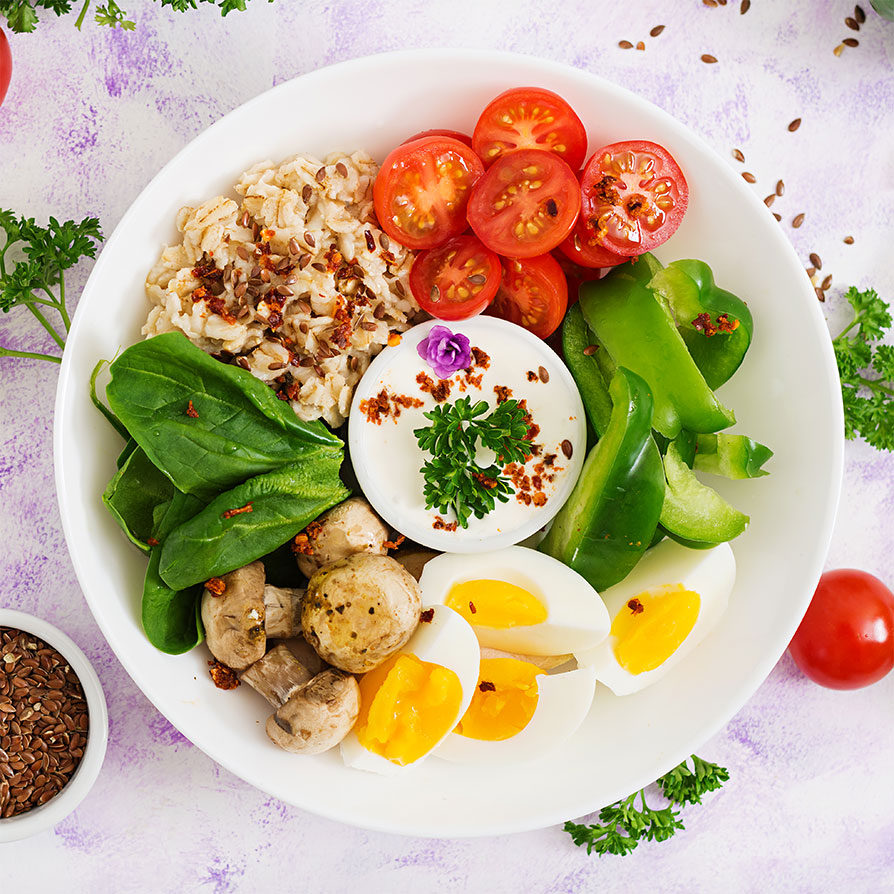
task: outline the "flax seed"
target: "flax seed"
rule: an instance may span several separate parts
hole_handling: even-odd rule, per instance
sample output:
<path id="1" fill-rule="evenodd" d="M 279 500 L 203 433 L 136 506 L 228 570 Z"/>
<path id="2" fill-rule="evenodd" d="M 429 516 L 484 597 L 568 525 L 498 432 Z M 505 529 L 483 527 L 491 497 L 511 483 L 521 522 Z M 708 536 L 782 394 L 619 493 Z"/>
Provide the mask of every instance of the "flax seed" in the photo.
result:
<path id="1" fill-rule="evenodd" d="M 825 296 L 824 291 L 819 287 L 815 287 L 815 293 L 817 297 L 820 302 L 825 302 Z"/>
<path id="2" fill-rule="evenodd" d="M 854 244 L 854 238 L 851 236 L 846 236 L 843 240 L 844 243 L 850 245 Z"/>
<path id="3" fill-rule="evenodd" d="M 336 171 L 341 177 L 346 178 L 348 174 L 348 170 L 346 166 L 341 162 L 336 163 Z"/>
<path id="4" fill-rule="evenodd" d="M 746 171 L 741 174 L 742 178 L 747 182 L 751 184 L 756 183 L 756 177 L 751 173 Z"/>
<path id="5" fill-rule="evenodd" d="M 315 175 L 315 179 L 319 184 L 325 179 L 326 175 L 326 168 L 324 164 L 316 173 Z"/>
<path id="6" fill-rule="evenodd" d="M 766 206 L 769 207 L 775 202 L 776 194 L 772 193 L 765 197 L 763 201 Z"/>
<path id="7" fill-rule="evenodd" d="M 712 55 L 708 54 L 702 54 L 700 58 L 702 62 L 709 64 L 717 63 L 717 58 Z"/>
<path id="8" fill-rule="evenodd" d="M 793 218 L 792 223 L 793 228 L 799 228 L 803 224 L 805 217 L 805 213 L 799 213 Z"/>
<path id="9" fill-rule="evenodd" d="M 833 50 L 833 54 L 837 57 L 841 56 L 845 48 L 844 44 L 842 43 L 836 46 Z"/>
<path id="10" fill-rule="evenodd" d="M 659 25 L 652 28 L 649 33 L 651 37 L 655 38 L 659 36 L 665 29 L 665 25 Z"/>
<path id="11" fill-rule="evenodd" d="M 784 182 L 781 178 L 780 180 L 778 180 L 775 188 L 775 192 L 776 196 L 780 197 L 784 194 L 785 188 Z"/>
<path id="12" fill-rule="evenodd" d="M 627 40 L 620 40 L 618 46 L 622 49 L 630 49 L 634 47 L 633 43 Z"/>
<path id="13" fill-rule="evenodd" d="M 567 439 L 562 441 L 560 447 L 567 460 L 571 458 L 573 453 L 573 446 L 571 442 Z"/>
<path id="14" fill-rule="evenodd" d="M 859 46 L 859 41 L 854 38 L 847 38 L 842 40 L 842 44 L 850 48 L 854 48 Z"/>
<path id="15" fill-rule="evenodd" d="M 809 255 L 809 259 L 812 265 L 818 270 L 822 270 L 822 261 L 819 255 L 812 251 Z"/>
<path id="16" fill-rule="evenodd" d="M 821 288 L 826 291 L 830 288 L 832 284 L 833 278 L 831 274 L 828 274 L 823 280 L 821 284 Z"/>
<path id="17" fill-rule="evenodd" d="M 645 43 L 642 41 L 638 41 L 635 48 L 639 51 L 644 51 L 645 49 Z"/>
<path id="18" fill-rule="evenodd" d="M 844 21 L 846 26 L 850 29 L 856 31 L 860 31 L 860 25 L 855 18 L 850 17 L 846 17 Z"/>
<path id="19" fill-rule="evenodd" d="M 732 154 L 735 160 L 739 161 L 744 163 L 745 157 L 743 153 L 737 148 L 732 149 Z"/>
<path id="20" fill-rule="evenodd" d="M 791 133 L 797 131 L 801 124 L 801 117 L 794 119 L 788 124 L 788 129 Z"/>
<path id="21" fill-rule="evenodd" d="M 856 5 L 854 11 L 854 17 L 856 21 L 860 24 L 865 23 L 866 19 L 866 15 L 863 9 L 858 5 Z"/>
<path id="22" fill-rule="evenodd" d="M 742 0 L 740 8 L 740 14 L 744 15 L 749 11 L 751 4 L 751 0 Z"/>

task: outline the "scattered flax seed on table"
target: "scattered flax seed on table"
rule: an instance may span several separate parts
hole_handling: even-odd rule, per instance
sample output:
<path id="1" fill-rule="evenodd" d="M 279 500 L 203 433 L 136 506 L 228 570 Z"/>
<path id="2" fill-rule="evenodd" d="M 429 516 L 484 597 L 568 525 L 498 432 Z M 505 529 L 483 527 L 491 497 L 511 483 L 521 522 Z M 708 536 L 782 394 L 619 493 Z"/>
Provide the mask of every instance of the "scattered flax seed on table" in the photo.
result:
<path id="1" fill-rule="evenodd" d="M 636 45 L 636 49 L 642 51 L 646 50 L 645 49 L 645 45 L 643 41 L 639 41 Z"/>
<path id="2" fill-rule="evenodd" d="M 704 54 L 699 58 L 705 63 L 710 64 L 717 63 L 717 58 L 712 55 L 708 54 Z"/>
<path id="3" fill-rule="evenodd" d="M 783 179 L 778 179 L 775 189 L 775 194 L 780 197 L 784 194 L 785 185 Z"/>
<path id="4" fill-rule="evenodd" d="M 805 213 L 799 213 L 793 218 L 792 223 L 792 228 L 799 228 L 803 224 L 805 217 Z"/>
<path id="5" fill-rule="evenodd" d="M 819 255 L 814 252 L 810 252 L 809 259 L 812 265 L 818 270 L 822 270 L 822 261 Z"/>
<path id="6" fill-rule="evenodd" d="M 665 29 L 665 25 L 659 25 L 652 28 L 649 33 L 651 37 L 658 37 Z"/>
<path id="7" fill-rule="evenodd" d="M 800 117 L 791 121 L 788 126 L 788 130 L 791 132 L 797 131 L 801 124 L 801 119 Z"/>
<path id="8" fill-rule="evenodd" d="M 836 57 L 840 57 L 844 50 L 845 49 L 844 44 L 839 44 L 833 49 L 833 53 Z"/>
<path id="9" fill-rule="evenodd" d="M 742 176 L 745 181 L 751 184 L 756 183 L 756 177 L 749 172 L 743 172 L 741 176 Z"/>
<path id="10" fill-rule="evenodd" d="M 844 243 L 849 245 L 854 244 L 854 238 L 851 236 L 846 236 L 843 240 Z"/>
<path id="11" fill-rule="evenodd" d="M 845 46 L 853 48 L 859 46 L 859 41 L 854 38 L 845 38 L 842 42 Z"/>
<path id="12" fill-rule="evenodd" d="M 740 14 L 744 15 L 749 11 L 751 4 L 751 0 L 742 0 L 740 8 Z"/>
<path id="13" fill-rule="evenodd" d="M 856 5 L 854 11 L 854 17 L 859 24 L 864 23 L 866 19 L 865 11 L 858 5 Z"/>
<path id="14" fill-rule="evenodd" d="M 627 40 L 620 40 L 618 46 L 622 49 L 629 49 L 633 48 L 633 44 Z"/>
<path id="15" fill-rule="evenodd" d="M 735 160 L 739 161 L 744 163 L 745 157 L 743 153 L 737 148 L 732 149 L 732 154 Z"/>
<path id="16" fill-rule="evenodd" d="M 844 21 L 846 26 L 852 30 L 856 31 L 860 31 L 860 26 L 856 19 L 851 17 L 846 17 Z"/>

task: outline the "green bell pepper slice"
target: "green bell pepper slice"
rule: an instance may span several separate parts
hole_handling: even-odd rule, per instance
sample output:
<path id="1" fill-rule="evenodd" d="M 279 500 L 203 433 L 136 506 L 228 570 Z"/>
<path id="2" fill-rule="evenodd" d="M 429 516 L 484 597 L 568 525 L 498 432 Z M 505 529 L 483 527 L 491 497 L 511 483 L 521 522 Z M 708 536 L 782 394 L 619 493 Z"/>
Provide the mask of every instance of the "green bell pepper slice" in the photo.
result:
<path id="1" fill-rule="evenodd" d="M 562 328 L 562 344 L 564 359 L 576 383 L 588 418 L 598 437 L 602 437 L 608 426 L 612 410 L 612 402 L 606 382 L 597 360 L 593 352 L 585 353 L 589 348 L 598 347 L 596 352 L 605 350 L 594 345 L 594 338 L 584 318 L 579 304 L 575 304 L 567 313 Z"/>
<path id="2" fill-rule="evenodd" d="M 698 480 L 693 470 L 687 465 L 678 442 L 672 441 L 668 446 L 664 458 L 664 470 L 666 478 L 666 493 L 660 516 L 660 524 L 669 535 L 691 546 L 719 543 L 733 539 L 744 531 L 750 518 L 734 508 L 714 490 Z"/>
<path id="3" fill-rule="evenodd" d="M 624 367 L 643 378 L 651 390 L 654 403 L 652 426 L 662 435 L 672 439 L 684 428 L 697 432 L 711 432 L 728 427 L 735 421 L 734 413 L 721 404 L 700 372 L 666 307 L 649 285 L 659 269 L 655 260 L 645 254 L 632 263 L 616 267 L 603 279 L 583 284 L 580 303 L 585 320 L 618 367 Z"/>
<path id="4" fill-rule="evenodd" d="M 773 450 L 743 435 L 719 433 L 698 435 L 693 465 L 695 470 L 723 476 L 732 479 L 741 479 L 761 477 L 770 474 L 762 467 L 773 455 Z"/>
<path id="5" fill-rule="evenodd" d="M 559 513 L 539 549 L 568 565 L 579 573 L 597 590 L 605 589 L 623 579 L 637 563 L 653 538 L 664 498 L 665 483 L 660 454 L 651 434 L 652 400 L 649 387 L 638 375 L 620 366 L 609 387 L 613 408 L 605 433 L 587 456 L 580 476 L 570 497 Z"/>
<path id="6" fill-rule="evenodd" d="M 701 260 L 677 260 L 656 273 L 649 285 L 665 303 L 675 320 L 679 332 L 700 372 L 711 389 L 716 389 L 730 378 L 739 367 L 750 345 L 753 333 L 753 318 L 747 306 L 740 298 L 716 285 L 710 266 Z"/>

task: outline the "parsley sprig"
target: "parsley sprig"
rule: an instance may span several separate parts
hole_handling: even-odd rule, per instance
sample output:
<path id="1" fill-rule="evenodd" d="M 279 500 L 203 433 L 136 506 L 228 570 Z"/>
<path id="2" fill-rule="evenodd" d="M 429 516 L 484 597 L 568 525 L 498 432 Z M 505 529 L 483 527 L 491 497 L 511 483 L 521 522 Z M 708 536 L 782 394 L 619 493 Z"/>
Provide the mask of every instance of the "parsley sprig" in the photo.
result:
<path id="1" fill-rule="evenodd" d="M 71 324 L 66 305 L 64 271 L 74 266 L 84 257 L 94 258 L 97 246 L 102 237 L 98 219 L 89 217 L 77 222 L 70 220 L 60 223 L 53 216 L 46 227 L 37 226 L 33 218 L 20 217 L 7 210 L 0 210 L 0 227 L 7 237 L 0 251 L 0 309 L 5 313 L 18 306 L 26 307 L 46 330 L 60 349 L 64 349 L 66 336 Z M 0 346 L 0 356 L 42 359 L 60 363 L 62 359 L 57 355 L 14 350 Z M 58 313 L 62 327 L 49 321 L 46 315 L 47 308 Z"/>
<path id="2" fill-rule="evenodd" d="M 673 809 L 673 805 L 698 804 L 704 794 L 719 788 L 730 778 L 726 769 L 692 755 L 694 769 L 690 769 L 686 760 L 659 779 L 658 783 L 670 804 L 661 810 L 650 807 L 646 801 L 644 789 L 600 810 L 598 824 L 577 824 L 568 820 L 563 827 L 576 846 L 586 846 L 587 853 L 625 855 L 630 853 L 643 841 L 664 841 L 685 828 L 679 817 L 681 811 Z"/>
<path id="3" fill-rule="evenodd" d="M 33 32 L 41 20 L 38 11 L 44 10 L 52 13 L 59 17 L 72 12 L 73 0 L 0 0 L 0 15 L 5 17 L 10 30 L 14 32 Z M 109 0 L 105 4 L 97 6 L 94 19 L 97 24 L 124 30 L 134 30 L 136 24 L 127 18 L 127 13 L 118 6 L 115 0 Z M 163 6 L 169 7 L 178 13 L 198 8 L 199 3 L 211 3 L 220 8 L 222 17 L 233 11 L 244 11 L 249 0 L 156 0 Z M 79 31 L 91 6 L 91 0 L 84 0 L 75 23 Z M 275 0 L 268 0 L 271 4 Z"/>
<path id="4" fill-rule="evenodd" d="M 844 296 L 855 311 L 853 321 L 832 341 L 840 375 L 844 408 L 846 437 L 851 440 L 859 433 L 869 445 L 879 449 L 894 450 L 894 347 L 878 343 L 884 336 L 893 321 L 887 303 L 872 289 L 861 291 L 852 286 Z"/>
<path id="5" fill-rule="evenodd" d="M 525 440 L 528 430 L 526 410 L 515 400 L 504 401 L 490 412 L 488 403 L 482 399 L 473 405 L 468 396 L 449 404 L 441 404 L 423 414 L 432 424 L 413 431 L 421 449 L 431 454 L 420 470 L 425 480 L 424 493 L 427 510 L 435 507 L 442 513 L 453 511 L 459 524 L 466 529 L 471 516 L 482 518 L 494 509 L 497 501 L 507 502 L 513 491 L 510 481 L 501 473 L 507 463 L 526 461 L 530 453 L 530 444 Z M 478 465 L 479 444 L 494 454 L 494 460 L 487 466 Z"/>

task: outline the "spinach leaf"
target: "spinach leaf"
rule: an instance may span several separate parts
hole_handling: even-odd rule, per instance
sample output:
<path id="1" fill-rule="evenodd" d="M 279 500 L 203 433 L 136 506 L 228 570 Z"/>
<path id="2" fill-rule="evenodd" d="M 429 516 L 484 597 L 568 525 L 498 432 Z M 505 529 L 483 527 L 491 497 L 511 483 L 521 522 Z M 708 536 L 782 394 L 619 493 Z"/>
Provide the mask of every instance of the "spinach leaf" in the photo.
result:
<path id="1" fill-rule="evenodd" d="M 97 395 L 96 390 L 96 381 L 101 370 L 109 362 L 105 360 L 99 360 L 95 366 L 91 374 L 89 382 L 90 394 L 91 401 L 98 410 L 104 415 L 107 420 L 119 433 L 126 440 L 130 438 L 129 432 L 117 416 L 107 407 L 102 402 Z"/>
<path id="2" fill-rule="evenodd" d="M 141 621 L 148 640 L 158 649 L 169 654 L 180 654 L 189 650 L 199 643 L 204 636 L 200 616 L 200 601 L 202 586 L 196 585 L 180 590 L 174 590 L 167 586 L 161 578 L 158 571 L 162 550 L 161 545 L 151 548 L 149 563 L 145 576 L 141 612 Z M 193 496 L 174 491 L 169 501 L 155 506 L 152 536 L 162 542 L 175 527 L 190 518 L 202 508 L 202 502 Z"/>
<path id="3" fill-rule="evenodd" d="M 131 455 L 138 447 L 138 443 L 132 438 L 128 438 L 127 442 L 116 460 L 116 467 L 120 470 Z"/>
<path id="4" fill-rule="evenodd" d="M 287 541 L 324 511 L 347 497 L 349 493 L 339 479 L 340 455 L 322 454 L 311 461 L 291 464 L 273 472 L 257 476 L 218 496 L 202 511 L 173 530 L 164 542 L 159 570 L 162 580 L 173 589 L 180 589 L 239 568 L 269 553 Z"/>
<path id="5" fill-rule="evenodd" d="M 246 371 L 213 359 L 181 334 L 172 331 L 130 346 L 112 363 L 107 395 L 110 407 L 157 467 L 182 491 L 207 498 L 250 478 L 302 459 L 316 463 L 316 455 L 341 455 L 342 441 L 320 423 L 306 423 L 298 419 L 291 407 L 278 399 L 270 388 Z"/>
<path id="6" fill-rule="evenodd" d="M 150 549 L 148 541 L 154 537 L 153 513 L 159 505 L 170 503 L 175 489 L 168 478 L 150 461 L 143 450 L 137 447 L 130 452 L 102 495 L 102 501 L 130 540 L 143 551 L 148 553 Z"/>

